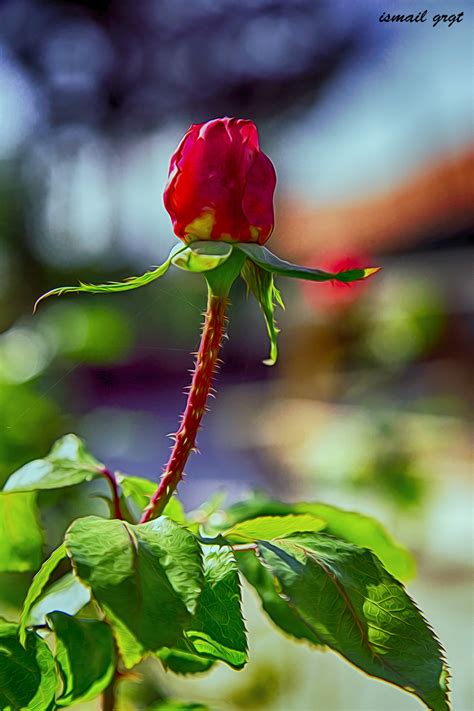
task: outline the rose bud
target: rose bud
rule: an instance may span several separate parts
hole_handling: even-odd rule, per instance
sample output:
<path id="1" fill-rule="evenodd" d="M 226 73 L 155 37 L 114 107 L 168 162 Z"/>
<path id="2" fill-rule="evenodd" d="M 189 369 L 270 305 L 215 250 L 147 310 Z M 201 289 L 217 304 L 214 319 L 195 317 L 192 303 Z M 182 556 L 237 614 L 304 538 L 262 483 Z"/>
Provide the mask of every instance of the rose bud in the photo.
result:
<path id="1" fill-rule="evenodd" d="M 269 239 L 274 226 L 273 196 L 276 183 L 276 175 L 272 162 L 260 149 L 257 128 L 250 120 L 223 118 L 200 124 L 191 125 L 171 159 L 168 180 L 164 194 L 164 204 L 171 217 L 175 234 L 186 243 L 198 240 L 217 240 L 229 242 L 254 242 L 262 245 Z"/>

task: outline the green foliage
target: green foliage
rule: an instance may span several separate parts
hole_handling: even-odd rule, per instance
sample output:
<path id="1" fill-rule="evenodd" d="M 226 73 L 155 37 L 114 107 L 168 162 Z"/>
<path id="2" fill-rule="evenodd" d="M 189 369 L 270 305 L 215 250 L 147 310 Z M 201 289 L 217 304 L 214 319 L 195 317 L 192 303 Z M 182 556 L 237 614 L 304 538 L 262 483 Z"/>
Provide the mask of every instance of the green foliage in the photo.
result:
<path id="1" fill-rule="evenodd" d="M 306 625 L 297 612 L 279 595 L 271 572 L 259 562 L 254 552 L 248 551 L 242 551 L 237 554 L 237 565 L 248 581 L 256 590 L 261 600 L 262 606 L 272 621 L 286 634 L 299 640 L 306 640 L 316 647 L 324 647 L 324 644 L 313 629 Z"/>
<path id="2" fill-rule="evenodd" d="M 70 615 L 74 615 L 81 610 L 84 606 L 88 604 L 91 598 L 90 590 L 82 584 L 80 580 L 75 577 L 73 573 L 69 572 L 64 575 L 52 584 L 36 600 L 30 609 L 28 617 L 25 621 L 27 625 L 42 625 L 46 624 L 46 615 L 51 612 L 57 611 L 66 613 Z"/>
<path id="3" fill-rule="evenodd" d="M 0 619 L 0 708 L 4 711 L 17 711 L 24 708 L 30 711 L 51 711 L 54 707 L 54 696 L 57 683 L 53 657 L 47 644 L 36 634 L 32 632 L 27 633 L 24 646 L 19 642 L 17 625 Z"/>
<path id="4" fill-rule="evenodd" d="M 200 549 L 194 536 L 174 522 L 164 517 L 136 526 L 117 520 L 109 521 L 94 517 L 87 517 L 75 521 L 67 532 L 65 542 L 77 575 L 92 591 L 113 629 L 122 659 L 127 668 L 134 666 L 149 652 L 155 652 L 164 647 L 173 648 L 195 609 L 203 583 Z"/>
<path id="5" fill-rule="evenodd" d="M 170 699 L 159 702 L 148 707 L 148 711 L 212 711 L 209 707 L 203 704 L 195 702 L 187 702 Z"/>
<path id="6" fill-rule="evenodd" d="M 141 477 L 128 476 L 121 474 L 117 474 L 117 481 L 122 490 L 123 496 L 128 504 L 133 502 L 137 515 L 143 511 L 149 503 L 151 497 L 156 490 L 157 483 Z M 185 524 L 186 518 L 182 504 L 176 496 L 172 496 L 164 509 L 163 515 L 167 516 L 178 523 Z"/>
<path id="7" fill-rule="evenodd" d="M 272 574 L 278 592 L 322 642 L 368 674 L 383 679 L 416 695 L 433 711 L 447 711 L 449 707 L 447 699 L 447 669 L 441 647 L 427 623 L 400 583 L 385 570 L 379 560 L 370 552 L 324 534 L 292 534 L 273 543 L 260 541 L 257 545 L 259 558 Z"/>
<path id="8" fill-rule="evenodd" d="M 123 496 L 126 500 L 131 500 L 138 511 L 142 511 L 149 503 L 151 497 L 156 489 L 156 483 L 144 478 L 119 474 L 117 476 L 117 482 L 121 488 Z"/>
<path id="9" fill-rule="evenodd" d="M 206 546 L 204 550 L 204 566 L 205 582 L 196 612 L 185 632 L 186 637 L 191 641 L 197 653 L 205 657 L 223 661 L 237 669 L 243 668 L 247 660 L 247 649 L 246 632 L 241 610 L 240 583 L 234 556 L 229 547 Z"/>
<path id="10" fill-rule="evenodd" d="M 144 524 L 133 524 L 155 491 L 156 483 L 117 473 L 123 511 L 128 511 L 128 521 L 90 516 L 73 520 L 62 545 L 45 561 L 33 579 L 22 610 L 19 626 L 3 622 L 4 646 L 0 640 L 0 663 L 6 649 L 9 656 L 6 675 L 0 665 L 0 707 L 13 711 L 19 708 L 46 710 L 71 705 L 94 698 L 109 686 L 118 658 L 127 670 L 149 655 L 156 655 L 167 670 L 184 675 L 207 672 L 218 660 L 238 670 L 247 662 L 247 639 L 241 604 L 239 569 L 256 590 L 269 617 L 286 634 L 320 648 L 329 647 L 368 674 L 389 682 L 418 696 L 433 711 L 447 711 L 447 670 L 441 646 L 423 617 L 396 578 L 405 579 L 415 572 L 412 558 L 373 518 L 320 503 L 281 503 L 261 495 L 216 513 L 216 503 L 201 510 L 219 522 L 214 538 L 198 537 L 198 522 L 187 518 L 179 499 L 172 497 L 163 516 Z M 80 484 L 99 474 L 102 466 L 73 434 L 59 440 L 46 458 L 27 464 L 9 478 L 5 492 L 0 493 L 0 566 L 24 571 L 40 563 L 42 537 L 35 508 L 35 489 L 53 489 Z M 30 627 L 47 624 L 55 637 L 57 677 L 49 647 Z M 64 559 L 70 559 L 72 570 L 50 584 L 51 577 Z M 181 708 L 168 700 L 156 708 Z M 93 605 L 78 618 L 77 614 L 93 599 Z M 25 683 L 19 681 L 19 668 L 24 669 Z M 54 692 L 60 687 L 60 696 L 54 700 Z"/>
<path id="11" fill-rule="evenodd" d="M 226 539 L 233 543 L 245 543 L 260 539 L 265 539 L 269 540 L 286 536 L 298 532 L 319 531 L 325 527 L 326 523 L 323 519 L 317 518 L 308 514 L 291 514 L 282 516 L 264 516 L 246 520 L 238 523 L 228 530 L 223 534 Z"/>
<path id="12" fill-rule="evenodd" d="M 61 546 L 57 548 L 43 564 L 40 569 L 34 577 L 31 585 L 28 591 L 23 607 L 20 620 L 19 637 L 21 644 L 25 645 L 26 633 L 26 628 L 32 607 L 41 595 L 48 582 L 50 577 L 58 565 L 66 556 L 66 549 L 63 543 Z"/>
<path id="13" fill-rule="evenodd" d="M 312 269 L 292 264 L 286 261 L 282 260 L 265 247 L 256 244 L 246 243 L 237 243 L 236 248 L 245 254 L 255 264 L 265 270 L 282 276 L 320 282 L 331 280 L 347 283 L 366 278 L 380 270 L 377 268 L 353 269 L 333 273 L 327 272 L 317 269 Z"/>
<path id="14" fill-rule="evenodd" d="M 318 516 L 326 522 L 325 532 L 361 547 L 370 549 L 375 553 L 387 570 L 399 580 L 404 581 L 412 579 L 416 573 L 416 565 L 412 555 L 402 546 L 396 542 L 393 538 L 378 521 L 371 517 L 351 511 L 345 511 L 326 504 L 316 503 L 308 505 L 314 515 Z M 308 510 L 305 504 L 301 504 L 302 509 Z"/>
<path id="15" fill-rule="evenodd" d="M 94 698 L 106 688 L 115 674 L 116 657 L 112 631 L 108 625 L 100 620 L 76 618 L 60 612 L 52 612 L 48 618 L 56 637 L 56 660 L 63 684 L 63 689 L 61 695 L 56 701 L 58 706 L 68 706 Z"/>
<path id="16" fill-rule="evenodd" d="M 36 495 L 32 493 L 0 493 L 0 572 L 17 572 L 28 571 L 37 569 L 41 562 L 43 539 L 42 531 L 39 525 L 36 503 Z"/>
<path id="17" fill-rule="evenodd" d="M 253 498 L 236 504 L 227 509 L 226 516 L 227 522 L 233 524 L 243 521 L 254 519 L 260 516 L 283 516 L 301 514 L 308 514 L 324 521 L 325 525 L 321 530 L 358 546 L 372 550 L 390 573 L 400 580 L 406 581 L 414 577 L 416 570 L 415 562 L 411 554 L 389 534 L 379 522 L 370 516 L 351 511 L 346 511 L 330 505 L 310 502 L 286 503 L 271 499 L 261 494 L 256 494 Z"/>
<path id="18" fill-rule="evenodd" d="M 87 452 L 83 442 L 75 434 L 68 434 L 57 441 L 53 446 L 50 452 L 45 458 L 32 461 L 22 467 L 11 475 L 4 486 L 4 492 L 15 492 L 53 489 L 76 485 L 100 476 L 100 470 L 103 465 Z"/>
<path id="19" fill-rule="evenodd" d="M 268 334 L 270 339 L 270 357 L 263 362 L 267 365 L 273 365 L 276 363 L 278 354 L 277 337 L 279 331 L 275 322 L 274 313 L 275 301 L 282 309 L 284 306 L 281 295 L 274 283 L 274 279 L 272 273 L 261 268 L 251 260 L 247 259 L 242 269 L 241 274 L 249 289 L 254 295 L 259 304 L 264 316 Z"/>
<path id="20" fill-rule="evenodd" d="M 198 656 L 194 650 L 187 649 L 184 642 L 180 642 L 175 649 L 169 649 L 165 648 L 159 651 L 157 655 L 164 667 L 166 669 L 180 675 L 185 675 L 203 673 L 209 670 L 214 664 L 214 660 Z"/>
<path id="21" fill-rule="evenodd" d="M 235 559 L 231 549 L 227 546 L 222 547 L 205 545 L 203 553 L 204 575 L 204 584 L 195 613 L 184 630 L 184 636 L 173 649 L 163 649 L 157 654 L 165 667 L 178 674 L 193 674 L 205 672 L 217 661 L 223 661 L 233 668 L 241 669 L 247 661 L 247 649 L 246 632 L 241 609 L 240 583 Z"/>

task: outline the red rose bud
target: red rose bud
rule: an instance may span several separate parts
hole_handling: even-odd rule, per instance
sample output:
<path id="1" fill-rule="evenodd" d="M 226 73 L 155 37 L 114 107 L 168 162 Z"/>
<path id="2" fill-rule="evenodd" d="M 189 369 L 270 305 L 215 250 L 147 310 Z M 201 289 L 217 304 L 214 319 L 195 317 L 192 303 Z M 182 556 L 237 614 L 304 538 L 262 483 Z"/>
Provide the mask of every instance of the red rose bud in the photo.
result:
<path id="1" fill-rule="evenodd" d="M 186 243 L 198 240 L 218 240 L 230 242 L 253 242 L 264 244 L 271 235 L 274 225 L 273 196 L 276 183 L 276 174 L 270 159 L 260 150 L 257 129 L 254 123 L 248 120 L 229 118 L 223 118 L 191 126 L 185 135 L 171 159 L 168 180 L 164 195 L 164 204 L 171 218 L 175 234 Z"/>

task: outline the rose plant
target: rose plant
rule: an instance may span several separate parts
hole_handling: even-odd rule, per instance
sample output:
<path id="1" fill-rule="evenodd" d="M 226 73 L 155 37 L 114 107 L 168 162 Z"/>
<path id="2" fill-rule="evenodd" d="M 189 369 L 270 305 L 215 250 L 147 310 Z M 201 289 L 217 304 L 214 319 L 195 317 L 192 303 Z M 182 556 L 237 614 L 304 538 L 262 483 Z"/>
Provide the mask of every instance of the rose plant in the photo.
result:
<path id="1" fill-rule="evenodd" d="M 134 289 L 157 279 L 173 265 L 192 274 L 201 273 L 207 282 L 208 305 L 186 406 L 159 483 L 114 472 L 88 452 L 86 445 L 73 434 L 61 438 L 44 458 L 30 462 L 11 475 L 0 495 L 0 571 L 37 570 L 25 599 L 19 622 L 0 621 L 0 708 L 46 710 L 70 706 L 101 695 L 103 709 L 115 709 L 117 685 L 125 674 L 147 656 L 157 657 L 170 673 L 203 674 L 219 661 L 240 670 L 247 661 L 247 636 L 241 608 L 240 583 L 243 576 L 259 595 L 263 610 L 281 631 L 318 649 L 330 648 L 364 672 L 413 693 L 432 711 L 449 710 L 447 666 L 440 643 L 402 584 L 413 574 L 413 558 L 372 518 L 321 503 L 284 503 L 259 495 L 214 514 L 211 504 L 196 513 L 185 513 L 176 493 L 206 408 L 226 325 L 226 314 L 231 286 L 241 276 L 261 306 L 270 340 L 269 365 L 277 361 L 277 329 L 274 317 L 275 303 L 284 306 L 273 279 L 276 275 L 312 281 L 350 283 L 373 275 L 378 268 L 355 268 L 334 272 L 294 265 L 280 259 L 264 246 L 274 228 L 273 195 L 277 178 L 271 161 L 260 149 L 257 130 L 252 121 L 225 118 L 191 126 L 173 155 L 164 200 L 180 242 L 161 266 L 138 277 L 101 285 L 84 284 L 54 289 L 42 297 L 69 292 L 108 293 Z M 110 488 L 110 516 L 81 516 L 70 523 L 61 545 L 43 561 L 41 536 L 36 519 L 37 492 L 80 485 L 95 478 L 105 478 Z"/>

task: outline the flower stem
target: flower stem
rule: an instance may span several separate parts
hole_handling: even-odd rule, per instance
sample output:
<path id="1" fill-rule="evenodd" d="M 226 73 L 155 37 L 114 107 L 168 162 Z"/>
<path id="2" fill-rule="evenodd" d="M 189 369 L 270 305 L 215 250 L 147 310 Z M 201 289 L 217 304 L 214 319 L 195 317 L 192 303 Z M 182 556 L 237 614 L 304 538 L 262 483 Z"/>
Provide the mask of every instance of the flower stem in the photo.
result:
<path id="1" fill-rule="evenodd" d="M 108 687 L 103 691 L 101 699 L 101 711 L 114 711 L 116 708 L 116 679 L 115 674 Z"/>
<path id="2" fill-rule="evenodd" d="M 113 506 L 114 506 L 114 518 L 121 520 L 123 519 L 120 506 L 120 497 L 119 486 L 115 474 L 105 467 L 101 467 L 99 470 L 100 474 L 105 477 L 108 481 L 111 489 Z"/>
<path id="3" fill-rule="evenodd" d="M 218 362 L 218 358 L 221 342 L 224 335 L 226 319 L 225 314 L 228 301 L 227 296 L 217 295 L 209 288 L 207 307 L 201 340 L 195 363 L 192 381 L 180 426 L 175 436 L 175 443 L 158 487 L 143 514 L 140 523 L 144 523 L 154 517 L 160 515 L 175 490 L 183 475 L 184 468 L 190 454 L 194 448 L 197 434 L 206 406 L 207 401 Z"/>

